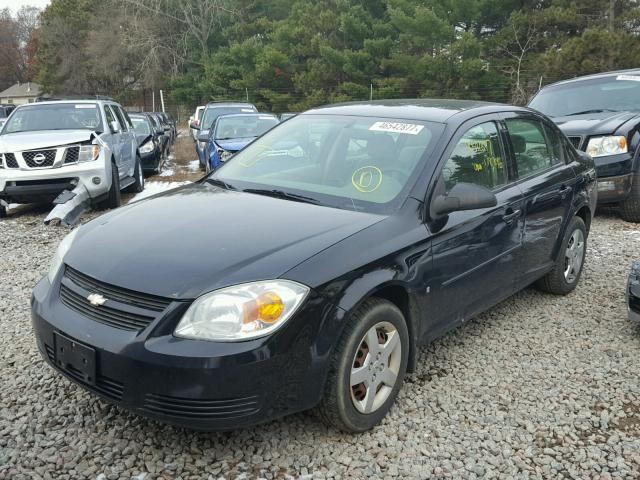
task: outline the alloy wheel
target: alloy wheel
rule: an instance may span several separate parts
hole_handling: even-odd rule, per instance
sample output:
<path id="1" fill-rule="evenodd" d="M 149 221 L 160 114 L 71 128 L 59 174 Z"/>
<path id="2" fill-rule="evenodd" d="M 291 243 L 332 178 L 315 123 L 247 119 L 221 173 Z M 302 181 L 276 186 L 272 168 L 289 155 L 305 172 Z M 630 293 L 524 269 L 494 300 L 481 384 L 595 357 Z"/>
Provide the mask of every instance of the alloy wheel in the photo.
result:
<path id="1" fill-rule="evenodd" d="M 398 330 L 389 322 L 380 322 L 369 329 L 361 340 L 353 360 L 350 376 L 350 384 L 351 398 L 354 406 L 360 413 L 369 414 L 375 411 L 383 405 L 391 393 L 397 381 L 402 359 L 402 347 Z"/>
<path id="2" fill-rule="evenodd" d="M 584 253 L 585 243 L 584 235 L 582 231 L 577 228 L 570 237 L 565 250 L 565 265 L 564 276 L 567 283 L 571 283 L 575 282 L 579 275 L 582 267 Z"/>

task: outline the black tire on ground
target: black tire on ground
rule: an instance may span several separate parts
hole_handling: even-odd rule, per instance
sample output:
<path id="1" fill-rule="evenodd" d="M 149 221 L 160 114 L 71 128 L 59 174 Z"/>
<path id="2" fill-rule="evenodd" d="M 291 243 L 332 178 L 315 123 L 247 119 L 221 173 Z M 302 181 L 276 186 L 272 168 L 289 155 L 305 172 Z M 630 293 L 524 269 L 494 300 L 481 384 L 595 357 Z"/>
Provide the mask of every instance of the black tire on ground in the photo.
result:
<path id="1" fill-rule="evenodd" d="M 134 183 L 126 188 L 127 192 L 134 193 L 139 193 L 143 191 L 145 182 L 140 157 L 136 156 L 136 162 L 134 170 Z"/>
<path id="2" fill-rule="evenodd" d="M 316 410 L 317 416 L 328 426 L 347 432 L 361 432 L 371 429 L 383 419 L 391 408 L 402 385 L 407 366 L 410 341 L 405 319 L 399 308 L 386 300 L 371 297 L 361 305 L 352 316 L 344 329 L 333 354 L 331 360 L 323 398 Z M 352 386 L 352 375 L 361 367 L 366 378 L 363 383 Z M 382 380 L 387 372 L 386 365 L 395 369 L 395 378 L 391 376 L 392 387 Z M 369 349 L 366 338 L 371 330 L 379 343 L 373 349 Z M 369 410 L 366 407 L 369 390 L 377 392 L 372 396 L 375 400 Z M 394 349 L 390 356 L 385 357 L 385 347 Z M 391 346 L 392 337 L 396 337 L 394 344 L 399 344 L 399 350 Z M 388 337 L 385 332 L 391 332 Z M 379 376 L 376 380 L 376 371 Z M 377 349 L 379 353 L 374 354 Z"/>
<path id="3" fill-rule="evenodd" d="M 121 204 L 121 196 L 119 176 L 118 169 L 114 162 L 112 165 L 112 176 L 111 185 L 106 199 L 98 204 L 98 209 L 111 209 L 118 208 Z"/>
<path id="4" fill-rule="evenodd" d="M 622 219 L 628 222 L 640 223 L 640 173 L 635 173 L 632 178 L 632 186 L 629 195 L 620 205 L 620 215 Z"/>
<path id="5" fill-rule="evenodd" d="M 539 289 L 545 292 L 557 295 L 566 295 L 575 289 L 580 279 L 583 268 L 587 245 L 587 235 L 585 223 L 581 218 L 576 216 L 571 221 L 565 233 L 559 253 L 553 268 L 549 273 L 536 282 L 535 286 Z M 580 240 L 581 238 L 582 244 L 580 249 Z"/>
<path id="6" fill-rule="evenodd" d="M 7 212 L 6 207 L 5 207 L 2 205 L 0 205 L 0 218 L 6 218 L 7 214 Z"/>

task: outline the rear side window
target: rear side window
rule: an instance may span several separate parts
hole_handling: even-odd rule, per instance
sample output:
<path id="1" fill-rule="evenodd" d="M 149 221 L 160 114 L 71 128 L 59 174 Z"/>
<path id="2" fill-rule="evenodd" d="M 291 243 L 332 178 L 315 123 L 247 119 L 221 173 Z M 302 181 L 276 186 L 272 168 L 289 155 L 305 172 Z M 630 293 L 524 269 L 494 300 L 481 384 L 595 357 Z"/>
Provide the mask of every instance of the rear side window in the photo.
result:
<path id="1" fill-rule="evenodd" d="M 508 183 L 508 176 L 507 163 L 504 155 L 497 128 L 494 122 L 488 122 L 473 127 L 466 132 L 458 142 L 446 163 L 442 172 L 447 193 L 458 183 L 469 183 L 482 186 L 495 191 Z"/>
<path id="2" fill-rule="evenodd" d="M 556 141 L 554 146 L 547 139 L 543 125 L 540 121 L 533 119 L 516 118 L 505 120 L 514 153 L 519 177 L 524 178 L 547 169 L 560 162 L 562 157 L 561 156 L 560 140 L 557 135 L 554 135 Z"/>
<path id="3" fill-rule="evenodd" d="M 129 129 L 133 129 L 133 125 L 131 120 L 128 114 L 125 110 L 120 107 L 117 107 L 120 112 L 121 112 L 124 119 L 129 128 Z"/>

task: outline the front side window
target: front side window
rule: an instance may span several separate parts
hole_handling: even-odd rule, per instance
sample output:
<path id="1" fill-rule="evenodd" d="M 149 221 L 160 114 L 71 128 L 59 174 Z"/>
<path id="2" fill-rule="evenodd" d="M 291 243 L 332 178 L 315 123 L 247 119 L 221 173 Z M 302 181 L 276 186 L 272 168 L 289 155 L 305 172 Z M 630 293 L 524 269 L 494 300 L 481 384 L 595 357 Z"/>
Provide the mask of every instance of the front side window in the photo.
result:
<path id="1" fill-rule="evenodd" d="M 121 127 L 122 131 L 127 131 L 127 125 L 125 121 L 124 116 L 122 112 L 119 107 L 115 106 L 110 107 L 112 108 L 116 115 L 119 123 Z"/>
<path id="2" fill-rule="evenodd" d="M 508 183 L 508 170 L 497 128 L 494 122 L 488 122 L 473 127 L 466 132 L 458 142 L 444 166 L 442 172 L 447 193 L 458 183 L 469 183 L 483 186 L 491 190 L 496 190 Z"/>
<path id="3" fill-rule="evenodd" d="M 274 190 L 298 195 L 319 204 L 358 211 L 386 212 L 394 209 L 404 198 L 402 193 L 414 183 L 421 164 L 426 161 L 444 127 L 440 124 L 423 121 L 350 116 L 305 114 L 280 124 L 239 152 L 211 176 L 242 190 Z"/>
<path id="4" fill-rule="evenodd" d="M 116 119 L 111 109 L 109 106 L 105 105 L 104 108 L 105 115 L 110 128 L 115 121 L 116 123 Z"/>
<path id="5" fill-rule="evenodd" d="M 545 136 L 544 130 L 541 122 L 533 119 L 515 118 L 516 119 L 508 119 L 505 121 L 515 156 L 516 163 L 519 177 L 524 178 L 547 169 L 559 162 L 560 154 L 558 145 L 558 151 L 554 153 Z"/>
<path id="6" fill-rule="evenodd" d="M 4 134 L 31 131 L 54 130 L 72 130 L 85 129 L 95 131 L 102 131 L 103 129 L 99 111 L 96 105 L 88 103 L 82 104 L 65 103 L 45 104 L 34 103 L 18 108 L 7 122 L 6 127 L 3 131 Z"/>

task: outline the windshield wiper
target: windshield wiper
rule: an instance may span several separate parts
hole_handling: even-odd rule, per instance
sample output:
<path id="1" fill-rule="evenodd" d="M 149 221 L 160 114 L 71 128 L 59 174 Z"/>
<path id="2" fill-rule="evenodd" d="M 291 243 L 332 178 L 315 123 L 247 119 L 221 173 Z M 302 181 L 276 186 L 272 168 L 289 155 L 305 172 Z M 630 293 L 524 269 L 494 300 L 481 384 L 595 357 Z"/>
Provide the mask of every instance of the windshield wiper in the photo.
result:
<path id="1" fill-rule="evenodd" d="M 607 109 L 590 109 L 592 110 L 588 110 L 571 113 L 566 115 L 567 116 L 574 116 L 578 115 L 594 113 L 611 112 L 617 112 L 617 110 Z"/>
<path id="2" fill-rule="evenodd" d="M 224 181 L 217 178 L 206 178 L 205 180 L 206 182 L 216 186 L 222 187 L 228 190 L 237 190 L 235 187 L 228 183 Z"/>
<path id="3" fill-rule="evenodd" d="M 290 193 L 275 189 L 243 189 L 244 192 L 268 196 L 289 200 L 307 203 L 315 204 L 319 204 L 318 200 L 307 196 Z"/>

